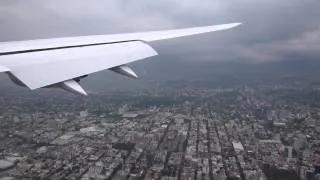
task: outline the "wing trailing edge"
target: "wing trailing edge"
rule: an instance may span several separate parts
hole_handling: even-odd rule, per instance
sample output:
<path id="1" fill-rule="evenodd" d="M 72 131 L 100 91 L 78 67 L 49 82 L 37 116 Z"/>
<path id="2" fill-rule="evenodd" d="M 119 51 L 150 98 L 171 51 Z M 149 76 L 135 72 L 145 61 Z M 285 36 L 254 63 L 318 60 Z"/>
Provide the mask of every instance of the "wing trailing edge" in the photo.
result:
<path id="1" fill-rule="evenodd" d="M 4 66 L 0 65 L 0 72 L 9 72 L 10 70 L 10 69 Z"/>

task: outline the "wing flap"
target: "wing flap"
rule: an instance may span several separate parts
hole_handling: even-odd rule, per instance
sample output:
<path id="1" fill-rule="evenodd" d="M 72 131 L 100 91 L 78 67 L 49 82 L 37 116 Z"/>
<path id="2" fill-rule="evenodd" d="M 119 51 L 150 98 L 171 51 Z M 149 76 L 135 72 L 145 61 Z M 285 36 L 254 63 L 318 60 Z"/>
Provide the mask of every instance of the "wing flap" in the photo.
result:
<path id="1" fill-rule="evenodd" d="M 11 70 L 11 73 L 31 89 L 36 89 L 75 78 L 117 66 L 157 55 L 157 52 L 151 47 L 145 43 L 140 41 L 129 42 L 101 45 L 89 46 L 74 48 L 60 49 L 47 51 L 43 51 L 21 54 L 17 54 L 6 56 L 0 56 L 0 62 Z"/>

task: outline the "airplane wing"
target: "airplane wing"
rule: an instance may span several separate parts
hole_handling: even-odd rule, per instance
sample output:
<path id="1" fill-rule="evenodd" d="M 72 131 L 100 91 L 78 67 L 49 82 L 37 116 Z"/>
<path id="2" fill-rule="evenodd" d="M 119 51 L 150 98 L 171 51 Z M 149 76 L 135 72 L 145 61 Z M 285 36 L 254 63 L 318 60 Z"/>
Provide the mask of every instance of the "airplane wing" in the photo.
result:
<path id="1" fill-rule="evenodd" d="M 12 80 L 18 84 L 24 85 L 33 90 L 34 89 L 45 87 L 59 87 L 75 93 L 87 95 L 78 83 L 80 79 L 92 73 L 108 69 L 127 76 L 136 78 L 138 76 L 126 64 L 135 61 L 143 59 L 157 55 L 157 53 L 152 47 L 147 44 L 149 42 L 199 34 L 204 33 L 229 29 L 240 25 L 240 23 L 233 23 L 220 25 L 173 30 L 159 31 L 137 33 L 90 36 L 48 39 L 6 42 L 0 42 L 0 72 L 7 72 Z"/>

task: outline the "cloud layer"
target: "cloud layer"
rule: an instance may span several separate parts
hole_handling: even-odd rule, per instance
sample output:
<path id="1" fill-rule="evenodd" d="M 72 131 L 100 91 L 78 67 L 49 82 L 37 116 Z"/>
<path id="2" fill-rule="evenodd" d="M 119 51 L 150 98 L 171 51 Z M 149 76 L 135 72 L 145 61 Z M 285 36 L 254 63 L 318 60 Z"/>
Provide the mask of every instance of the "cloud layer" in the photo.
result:
<path id="1" fill-rule="evenodd" d="M 100 34 L 159 30 L 234 22 L 244 22 L 242 26 L 233 30 L 162 42 L 151 44 L 162 53 L 166 53 L 167 57 L 198 61 L 218 61 L 235 60 L 259 62 L 296 59 L 317 59 L 320 55 L 320 12 L 317 7 L 320 7 L 320 0 L 292 0 L 288 1 L 270 0 L 230 0 L 226 1 L 218 0 L 190 0 L 186 1 L 176 0 L 163 0 L 159 1 L 141 0 L 128 1 L 124 0 L 95 0 L 91 1 L 85 0 L 35 0 L 31 1 L 19 0 L 5 0 L 0 2 L 0 41 L 21 40 L 28 39 Z"/>

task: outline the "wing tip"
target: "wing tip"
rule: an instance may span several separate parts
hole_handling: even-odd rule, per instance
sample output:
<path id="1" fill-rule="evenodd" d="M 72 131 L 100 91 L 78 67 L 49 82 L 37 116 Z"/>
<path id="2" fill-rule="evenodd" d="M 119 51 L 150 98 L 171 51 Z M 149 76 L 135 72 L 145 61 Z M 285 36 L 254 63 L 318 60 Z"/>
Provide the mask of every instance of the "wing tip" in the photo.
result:
<path id="1" fill-rule="evenodd" d="M 231 23 L 220 25 L 222 26 L 226 27 L 223 29 L 229 29 L 234 28 L 242 24 L 242 22 L 234 22 L 236 23 Z"/>

